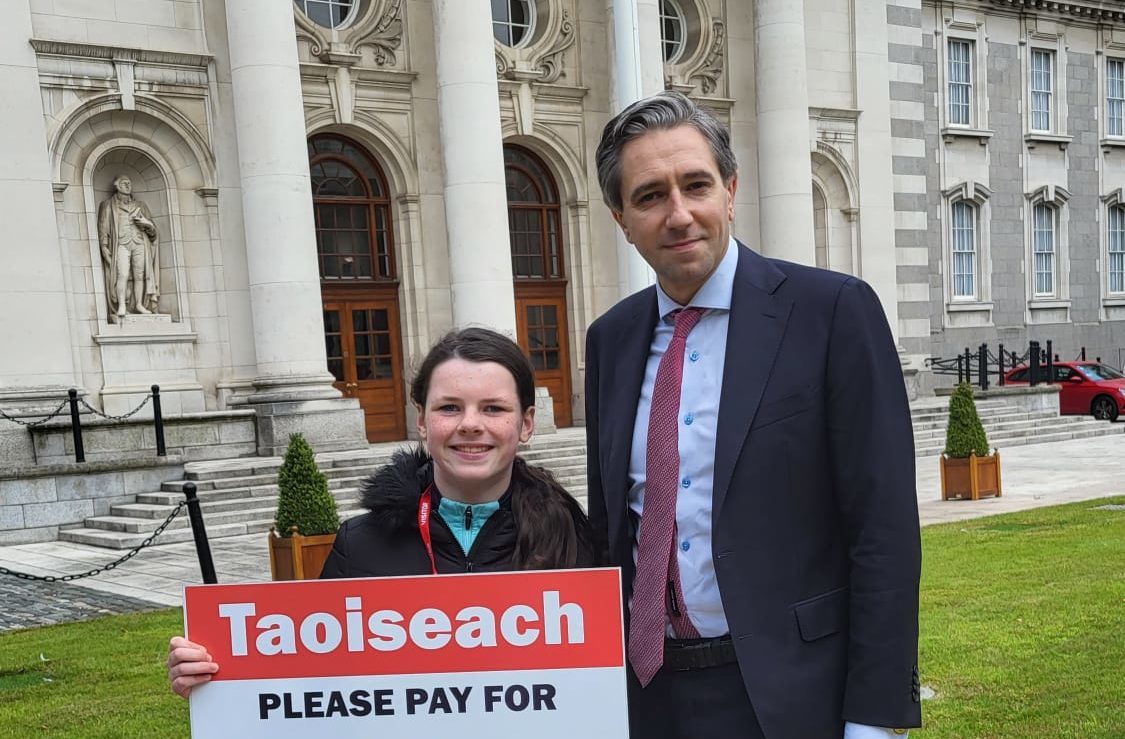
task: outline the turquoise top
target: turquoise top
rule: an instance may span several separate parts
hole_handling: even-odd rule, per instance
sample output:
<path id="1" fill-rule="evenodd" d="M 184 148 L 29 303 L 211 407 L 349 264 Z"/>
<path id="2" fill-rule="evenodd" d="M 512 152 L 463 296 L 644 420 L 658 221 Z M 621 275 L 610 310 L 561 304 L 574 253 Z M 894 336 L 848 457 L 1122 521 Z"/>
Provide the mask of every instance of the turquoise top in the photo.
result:
<path id="1" fill-rule="evenodd" d="M 459 502 L 442 497 L 438 506 L 438 513 L 449 527 L 466 556 L 467 556 L 477 536 L 490 516 L 498 510 L 500 506 L 499 501 L 472 505 Z"/>

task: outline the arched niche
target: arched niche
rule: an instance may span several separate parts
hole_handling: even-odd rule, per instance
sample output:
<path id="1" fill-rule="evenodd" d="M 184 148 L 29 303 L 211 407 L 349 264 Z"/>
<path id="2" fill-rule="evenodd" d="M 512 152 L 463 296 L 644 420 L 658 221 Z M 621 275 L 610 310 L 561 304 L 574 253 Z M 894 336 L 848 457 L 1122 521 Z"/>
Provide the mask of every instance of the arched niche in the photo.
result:
<path id="1" fill-rule="evenodd" d="M 819 150 L 811 154 L 814 219 L 816 242 L 817 266 L 848 274 L 856 274 L 855 269 L 856 262 L 855 247 L 856 242 L 855 223 L 856 210 L 846 166 L 832 151 Z"/>

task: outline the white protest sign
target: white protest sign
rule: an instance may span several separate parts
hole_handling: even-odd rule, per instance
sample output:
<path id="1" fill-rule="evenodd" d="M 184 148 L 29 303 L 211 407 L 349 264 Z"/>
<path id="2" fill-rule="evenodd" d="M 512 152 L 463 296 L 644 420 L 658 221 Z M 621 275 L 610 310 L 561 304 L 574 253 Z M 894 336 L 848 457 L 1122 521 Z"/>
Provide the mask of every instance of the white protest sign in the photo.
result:
<path id="1" fill-rule="evenodd" d="M 383 739 L 453 736 L 463 739 L 507 737 L 624 739 L 628 737 L 620 577 L 618 570 L 601 569 L 225 585 L 187 586 L 184 596 L 187 637 L 206 646 L 221 669 L 209 683 L 191 692 L 192 737 L 376 737 Z"/>

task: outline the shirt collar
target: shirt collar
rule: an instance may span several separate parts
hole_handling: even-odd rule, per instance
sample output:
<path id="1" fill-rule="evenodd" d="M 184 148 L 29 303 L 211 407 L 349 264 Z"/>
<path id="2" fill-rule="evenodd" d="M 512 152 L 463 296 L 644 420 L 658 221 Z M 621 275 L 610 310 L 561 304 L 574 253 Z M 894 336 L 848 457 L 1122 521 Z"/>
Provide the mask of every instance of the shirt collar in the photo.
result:
<path id="1" fill-rule="evenodd" d="M 663 321 L 674 311 L 686 307 L 697 307 L 705 309 L 730 310 L 732 298 L 734 277 L 737 269 L 738 255 L 738 244 L 731 236 L 724 256 L 713 273 L 693 297 L 687 306 L 682 306 L 666 294 L 657 282 L 656 288 L 659 315 Z"/>

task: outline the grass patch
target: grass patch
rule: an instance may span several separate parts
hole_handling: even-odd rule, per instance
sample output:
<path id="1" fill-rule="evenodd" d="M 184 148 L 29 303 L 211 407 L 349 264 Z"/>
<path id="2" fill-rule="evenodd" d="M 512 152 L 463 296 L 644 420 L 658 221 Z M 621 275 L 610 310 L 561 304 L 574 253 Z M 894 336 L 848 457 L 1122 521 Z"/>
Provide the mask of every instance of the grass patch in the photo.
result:
<path id="1" fill-rule="evenodd" d="M 1094 506 L 1125 502 L 1122 498 L 1073 504 L 925 528 L 920 650 L 922 682 L 937 691 L 937 698 L 923 702 L 925 728 L 911 734 L 922 739 L 1121 739 L 1125 732 L 1125 511 L 1098 511 Z M 164 666 L 168 637 L 183 630 L 179 608 L 0 634 L 0 737 L 160 738 L 188 736 L 188 704 L 169 692 Z"/>
<path id="2" fill-rule="evenodd" d="M 1121 739 L 1125 732 L 1125 511 L 1094 510 L 1097 505 L 1125 502 L 1122 498 L 1086 502 L 924 528 L 920 661 L 923 683 L 937 691 L 937 698 L 923 702 L 924 730 L 912 733 L 925 739 Z"/>
<path id="3" fill-rule="evenodd" d="M 102 618 L 84 622 L 11 632 L 0 635 L 0 737 L 52 737 L 129 738 L 184 737 L 188 735 L 188 704 L 169 691 L 164 666 L 169 636 L 183 631 L 182 611 L 176 609 Z"/>

